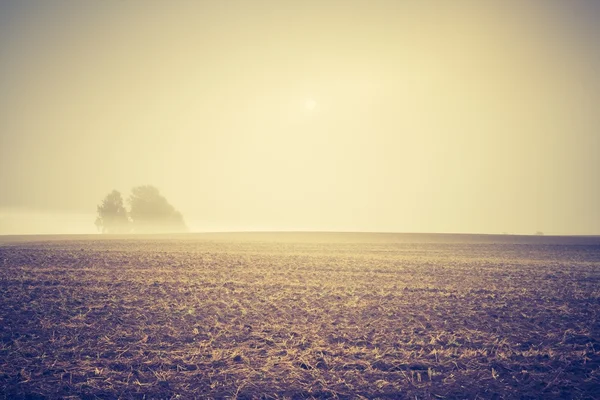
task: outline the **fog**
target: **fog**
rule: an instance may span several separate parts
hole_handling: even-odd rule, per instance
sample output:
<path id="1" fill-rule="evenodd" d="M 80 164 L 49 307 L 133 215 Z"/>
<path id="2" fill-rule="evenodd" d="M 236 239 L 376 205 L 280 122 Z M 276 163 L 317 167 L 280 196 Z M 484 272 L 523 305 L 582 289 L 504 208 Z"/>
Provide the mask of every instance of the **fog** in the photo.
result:
<path id="1" fill-rule="evenodd" d="M 96 207 L 113 188 L 125 194 L 134 186 L 153 184 L 184 217 L 190 231 L 271 230 L 511 233 L 600 234 L 600 133 L 600 44 L 599 1 L 303 1 L 134 2 L 16 1 L 0 2 L 0 234 L 43 233 L 93 233 Z"/>

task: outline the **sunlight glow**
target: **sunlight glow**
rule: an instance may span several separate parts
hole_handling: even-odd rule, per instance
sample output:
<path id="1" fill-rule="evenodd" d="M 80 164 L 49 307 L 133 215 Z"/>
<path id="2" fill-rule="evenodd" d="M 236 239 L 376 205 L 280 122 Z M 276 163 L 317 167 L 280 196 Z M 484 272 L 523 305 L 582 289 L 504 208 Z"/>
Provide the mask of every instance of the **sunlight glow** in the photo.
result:
<path id="1" fill-rule="evenodd" d="M 313 99 L 307 99 L 305 103 L 305 108 L 310 111 L 314 110 L 316 107 L 317 106 L 317 102 Z"/>

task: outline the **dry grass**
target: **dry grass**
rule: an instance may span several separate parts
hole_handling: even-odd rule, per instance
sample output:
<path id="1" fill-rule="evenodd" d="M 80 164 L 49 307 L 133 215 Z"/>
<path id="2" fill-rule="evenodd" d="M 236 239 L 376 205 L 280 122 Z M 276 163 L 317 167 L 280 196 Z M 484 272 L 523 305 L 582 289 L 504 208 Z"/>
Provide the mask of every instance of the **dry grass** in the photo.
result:
<path id="1" fill-rule="evenodd" d="M 0 392 L 7 398 L 167 398 L 419 398 L 532 398 L 599 398 L 600 385 L 600 246 L 530 243 L 410 243 L 364 239 L 360 236 L 334 240 L 316 235 L 312 241 L 192 240 L 155 238 L 124 240 L 80 240 L 21 243 L 0 247 Z"/>

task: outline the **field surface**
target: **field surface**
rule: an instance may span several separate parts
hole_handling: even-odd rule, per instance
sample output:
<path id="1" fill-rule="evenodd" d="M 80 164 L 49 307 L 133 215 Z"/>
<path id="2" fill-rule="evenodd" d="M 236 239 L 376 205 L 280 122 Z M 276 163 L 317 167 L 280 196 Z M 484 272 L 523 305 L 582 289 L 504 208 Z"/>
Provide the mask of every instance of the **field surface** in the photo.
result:
<path id="1" fill-rule="evenodd" d="M 600 237 L 577 238 L 457 235 L 261 233 L 128 237 L 74 236 L 0 237 L 0 399 L 113 399 L 271 398 L 549 399 L 600 399 Z"/>

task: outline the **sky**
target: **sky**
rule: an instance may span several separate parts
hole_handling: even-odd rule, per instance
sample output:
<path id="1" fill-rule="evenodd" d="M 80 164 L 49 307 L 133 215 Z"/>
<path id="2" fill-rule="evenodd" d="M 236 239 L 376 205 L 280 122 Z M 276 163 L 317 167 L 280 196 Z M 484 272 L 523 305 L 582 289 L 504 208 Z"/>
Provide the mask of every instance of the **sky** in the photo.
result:
<path id="1" fill-rule="evenodd" d="M 600 23 L 599 0 L 405 1 L 142 1 L 0 0 L 0 234 L 47 233 L 94 233 L 96 207 L 110 190 L 120 190 L 126 198 L 133 186 L 152 184 L 181 212 L 192 231 L 270 230 L 495 233 L 600 234 Z"/>

